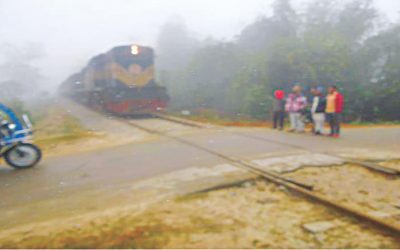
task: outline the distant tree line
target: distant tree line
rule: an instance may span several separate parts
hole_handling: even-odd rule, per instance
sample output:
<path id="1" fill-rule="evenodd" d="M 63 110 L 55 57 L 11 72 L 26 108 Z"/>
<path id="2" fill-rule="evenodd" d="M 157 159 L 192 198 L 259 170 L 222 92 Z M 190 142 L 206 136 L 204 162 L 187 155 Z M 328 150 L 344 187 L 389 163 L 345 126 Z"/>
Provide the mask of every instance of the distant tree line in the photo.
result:
<path id="1" fill-rule="evenodd" d="M 40 97 L 43 98 L 43 93 L 39 93 L 40 84 L 45 78 L 40 71 L 35 65 L 35 61 L 36 61 L 44 57 L 44 51 L 41 45 L 32 43 L 27 44 L 24 46 L 18 46 L 11 44 L 5 44 L 0 45 L 0 102 L 7 103 L 25 100 L 40 94 Z"/>
<path id="2" fill-rule="evenodd" d="M 264 119 L 268 116 L 271 105 L 273 91 L 279 88 L 289 91 L 293 85 L 300 84 L 306 89 L 313 86 L 336 84 L 340 87 L 346 98 L 345 118 L 349 121 L 389 121 L 400 120 L 400 23 L 388 24 L 373 6 L 372 0 L 355 0 L 340 4 L 336 1 L 328 0 L 314 0 L 301 12 L 294 9 L 290 0 L 277 0 L 273 5 L 273 15 L 259 17 L 255 22 L 245 27 L 237 37 L 231 41 L 217 41 L 210 38 L 200 42 L 191 34 L 182 22 L 174 20 L 166 24 L 161 31 L 158 41 L 158 57 L 157 61 L 159 81 L 168 87 L 171 97 L 171 109 L 176 110 L 188 109 L 194 111 L 201 109 L 211 109 L 225 115 L 243 115 Z"/>

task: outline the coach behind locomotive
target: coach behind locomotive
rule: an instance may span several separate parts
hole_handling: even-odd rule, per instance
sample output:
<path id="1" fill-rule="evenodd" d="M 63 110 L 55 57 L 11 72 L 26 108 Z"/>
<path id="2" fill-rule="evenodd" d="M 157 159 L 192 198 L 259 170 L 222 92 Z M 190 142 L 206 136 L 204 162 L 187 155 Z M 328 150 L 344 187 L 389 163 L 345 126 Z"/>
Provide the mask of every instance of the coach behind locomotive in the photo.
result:
<path id="1" fill-rule="evenodd" d="M 155 112 L 166 108 L 169 98 L 164 87 L 159 86 L 155 83 L 154 74 L 154 53 L 153 48 L 135 45 L 130 46 L 122 46 L 113 48 L 107 53 L 98 55 L 91 59 L 86 67 L 80 73 L 70 76 L 62 85 L 61 89 L 62 93 L 71 97 L 78 101 L 86 104 L 93 108 L 113 113 L 122 114 L 142 114 Z"/>

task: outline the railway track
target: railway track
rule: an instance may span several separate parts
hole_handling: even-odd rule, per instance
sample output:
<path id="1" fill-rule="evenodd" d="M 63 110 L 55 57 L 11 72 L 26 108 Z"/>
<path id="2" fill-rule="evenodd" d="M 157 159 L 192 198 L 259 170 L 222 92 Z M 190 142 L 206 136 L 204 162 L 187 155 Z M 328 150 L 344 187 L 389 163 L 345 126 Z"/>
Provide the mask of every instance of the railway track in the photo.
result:
<path id="1" fill-rule="evenodd" d="M 299 194 L 309 199 L 320 203 L 357 218 L 362 221 L 366 222 L 375 227 L 390 233 L 398 237 L 400 234 L 400 225 L 391 223 L 381 218 L 369 215 L 361 210 L 346 204 L 342 204 L 319 193 L 314 191 L 313 185 L 295 180 L 273 172 L 262 169 L 256 164 L 227 155 L 174 135 L 141 125 L 131 120 L 122 120 L 131 126 L 149 133 L 154 134 L 171 139 L 191 147 L 195 148 L 213 155 L 230 163 L 278 185 L 286 187 L 289 190 Z M 379 166 L 371 163 L 346 159 L 341 157 L 345 162 L 354 163 L 383 174 L 396 175 L 400 175 L 400 173 L 396 170 Z M 207 128 L 211 126 L 200 123 L 194 122 L 184 119 L 162 115 L 160 114 L 155 116 L 161 119 L 197 128 Z M 233 132 L 234 134 L 268 142 L 282 144 L 293 148 L 311 151 L 299 146 L 259 137 Z"/>
<path id="2" fill-rule="evenodd" d="M 392 175 L 400 176 L 400 172 L 399 170 L 381 166 L 372 162 L 363 161 L 359 160 L 345 158 L 338 155 L 329 153 L 323 152 L 324 155 L 328 155 L 337 158 L 341 159 L 343 162 L 348 163 L 356 164 L 371 170 L 374 171 L 385 174 Z M 234 132 L 230 131 L 230 133 L 241 136 L 253 139 L 282 145 L 296 149 L 303 150 L 312 153 L 319 153 L 319 152 L 308 149 L 304 147 L 280 141 L 267 138 L 250 135 L 244 133 L 238 132 Z M 155 116 L 161 119 L 177 123 L 198 128 L 209 128 L 213 126 L 206 124 L 189 120 L 162 114 L 156 114 Z"/>

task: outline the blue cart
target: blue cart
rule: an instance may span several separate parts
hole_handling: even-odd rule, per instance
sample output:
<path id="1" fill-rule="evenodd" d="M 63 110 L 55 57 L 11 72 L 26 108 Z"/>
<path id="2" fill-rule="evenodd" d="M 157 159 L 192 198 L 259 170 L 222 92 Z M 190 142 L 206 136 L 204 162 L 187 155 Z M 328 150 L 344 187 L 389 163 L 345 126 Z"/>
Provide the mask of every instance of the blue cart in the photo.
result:
<path id="1" fill-rule="evenodd" d="M 32 126 L 28 116 L 24 114 L 21 119 L 8 107 L 0 103 L 0 111 L 8 117 L 0 121 L 0 157 L 4 158 L 8 165 L 17 169 L 26 169 L 34 166 L 41 160 L 42 154 L 40 149 L 35 145 L 31 143 L 33 133 Z"/>

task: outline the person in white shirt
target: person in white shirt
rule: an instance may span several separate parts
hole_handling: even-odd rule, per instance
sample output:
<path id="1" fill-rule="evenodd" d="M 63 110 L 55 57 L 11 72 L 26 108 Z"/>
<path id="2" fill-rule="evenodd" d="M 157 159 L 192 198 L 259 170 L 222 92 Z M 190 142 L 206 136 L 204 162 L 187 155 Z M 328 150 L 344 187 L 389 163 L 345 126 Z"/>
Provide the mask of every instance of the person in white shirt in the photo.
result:
<path id="1" fill-rule="evenodd" d="M 323 133 L 324 126 L 325 120 L 326 98 L 322 95 L 323 89 L 320 87 L 315 88 L 311 89 L 311 93 L 314 95 L 312 104 L 311 108 L 311 112 L 313 121 L 314 129 L 313 131 L 315 135 L 322 135 Z"/>

